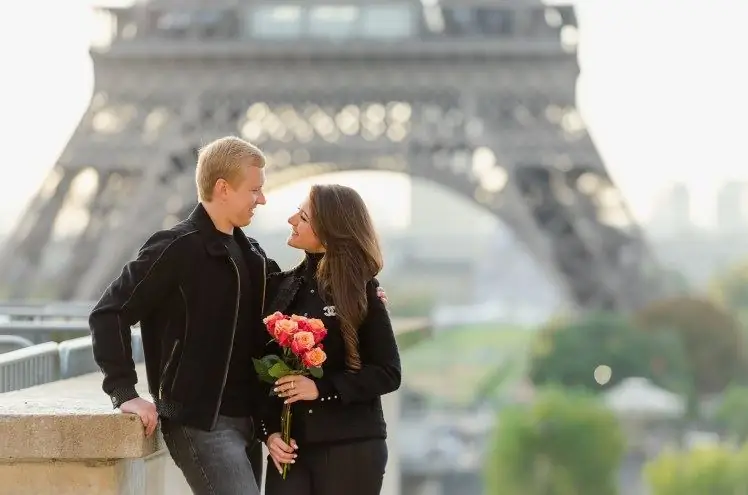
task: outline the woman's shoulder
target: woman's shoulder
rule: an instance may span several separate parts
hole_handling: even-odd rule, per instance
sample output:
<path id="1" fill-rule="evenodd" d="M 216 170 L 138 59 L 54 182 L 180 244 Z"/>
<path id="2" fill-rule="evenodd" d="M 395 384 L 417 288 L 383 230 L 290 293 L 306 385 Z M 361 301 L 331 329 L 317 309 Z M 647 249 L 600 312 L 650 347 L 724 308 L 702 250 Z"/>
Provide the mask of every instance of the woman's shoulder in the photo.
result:
<path id="1" fill-rule="evenodd" d="M 285 288 L 295 285 L 294 281 L 300 278 L 300 273 L 298 267 L 296 267 L 291 269 L 268 274 L 266 284 L 266 299 L 271 300 L 275 298 Z"/>
<path id="2" fill-rule="evenodd" d="M 270 280 L 280 280 L 292 277 L 296 277 L 300 275 L 302 268 L 300 264 L 294 267 L 286 270 L 282 270 L 278 272 L 269 273 L 267 277 L 269 281 Z"/>

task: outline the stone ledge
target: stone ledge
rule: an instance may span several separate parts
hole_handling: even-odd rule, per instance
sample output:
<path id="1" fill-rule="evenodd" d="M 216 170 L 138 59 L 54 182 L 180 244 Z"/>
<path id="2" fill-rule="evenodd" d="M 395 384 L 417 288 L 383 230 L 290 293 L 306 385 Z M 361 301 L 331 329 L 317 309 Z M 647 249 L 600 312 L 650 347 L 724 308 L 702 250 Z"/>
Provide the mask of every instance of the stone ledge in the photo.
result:
<path id="1" fill-rule="evenodd" d="M 102 374 L 94 373 L 79 377 L 55 382 L 17 391 L 0 394 L 0 463 L 40 459 L 76 460 L 141 458 L 152 454 L 161 448 L 158 434 L 146 440 L 141 422 L 136 416 L 122 413 L 112 408 L 108 398 L 101 389 Z M 142 396 L 149 397 L 145 384 L 141 383 L 138 388 Z M 143 365 L 137 367 L 138 376 L 144 378 L 145 370 Z"/>

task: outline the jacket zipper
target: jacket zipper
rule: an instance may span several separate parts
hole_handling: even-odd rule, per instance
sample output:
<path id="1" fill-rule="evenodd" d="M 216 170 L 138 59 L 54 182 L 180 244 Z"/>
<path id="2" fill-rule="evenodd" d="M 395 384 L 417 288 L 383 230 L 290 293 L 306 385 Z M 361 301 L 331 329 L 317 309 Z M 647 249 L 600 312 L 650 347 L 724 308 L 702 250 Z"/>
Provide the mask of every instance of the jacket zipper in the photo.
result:
<path id="1" fill-rule="evenodd" d="M 263 263 L 262 291 L 261 305 L 260 318 L 264 318 L 265 296 L 266 291 L 267 271 L 267 267 L 266 260 L 261 254 L 260 257 Z"/>
<path id="2" fill-rule="evenodd" d="M 241 291 L 240 273 L 238 267 L 232 258 L 229 257 L 235 271 L 237 279 L 237 293 L 235 309 L 234 320 L 232 327 L 231 339 L 228 360 L 224 372 L 219 400 L 214 413 L 213 422 L 213 427 L 216 424 L 225 387 L 229 370 L 231 358 L 233 353 L 234 340 L 236 331 L 236 326 L 238 322 L 238 317 L 240 301 Z"/>
<path id="3" fill-rule="evenodd" d="M 173 361 L 179 341 L 175 340 L 168 360 L 164 368 L 162 373 L 162 377 L 167 377 L 167 372 Z M 163 392 L 165 384 L 163 378 L 159 388 L 159 399 L 163 399 Z M 176 379 L 176 374 L 175 377 Z M 172 385 L 173 387 L 173 382 Z"/>

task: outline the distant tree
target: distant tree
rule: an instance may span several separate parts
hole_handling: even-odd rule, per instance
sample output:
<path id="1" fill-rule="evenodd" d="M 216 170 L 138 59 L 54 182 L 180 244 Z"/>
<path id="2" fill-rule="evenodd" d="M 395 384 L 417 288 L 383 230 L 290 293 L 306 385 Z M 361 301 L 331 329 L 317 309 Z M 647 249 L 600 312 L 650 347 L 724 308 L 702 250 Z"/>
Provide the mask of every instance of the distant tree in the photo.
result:
<path id="1" fill-rule="evenodd" d="M 743 316 L 748 316 L 748 261 L 743 261 L 732 266 L 720 273 L 711 281 L 709 293 L 714 300 L 726 308 L 735 312 Z"/>
<path id="2" fill-rule="evenodd" d="M 709 300 L 693 297 L 684 296 L 656 302 L 634 316 L 633 321 L 636 327 L 652 335 L 676 333 L 682 341 L 689 368 L 692 370 L 695 394 L 702 395 L 722 392 L 733 380 L 742 376 L 746 366 L 746 355 L 743 345 L 742 333 L 739 322 L 728 312 Z"/>
<path id="3" fill-rule="evenodd" d="M 559 322 L 541 329 L 532 348 L 529 375 L 535 385 L 555 384 L 571 387 L 579 387 L 592 391 L 600 391 L 617 384 L 625 378 L 634 377 L 648 378 L 659 385 L 680 392 L 680 385 L 686 375 L 685 360 L 679 340 L 675 336 L 664 333 L 653 335 L 638 331 L 625 316 L 607 313 L 585 315 L 576 321 Z M 608 381 L 603 383 L 596 381 L 594 374 L 596 368 L 602 365 L 608 366 L 612 372 Z"/>
<path id="4" fill-rule="evenodd" d="M 717 423 L 727 434 L 731 439 L 738 444 L 744 444 L 748 439 L 748 386 L 732 385 L 726 390 L 715 415 L 715 419 Z"/>
<path id="5" fill-rule="evenodd" d="M 618 423 L 612 412 L 590 397 L 557 390 L 547 390 L 542 392 L 532 406 L 505 409 L 500 415 L 485 467 L 486 495 L 616 495 L 618 472 L 625 451 L 625 442 Z"/>
<path id="6" fill-rule="evenodd" d="M 746 475 L 745 464 L 748 459 L 748 452 L 744 449 L 740 451 L 734 451 L 728 448 L 719 446 L 697 448 L 687 452 L 665 452 L 645 467 L 645 477 L 650 487 L 652 495 L 728 495 L 748 493 L 748 476 Z"/>

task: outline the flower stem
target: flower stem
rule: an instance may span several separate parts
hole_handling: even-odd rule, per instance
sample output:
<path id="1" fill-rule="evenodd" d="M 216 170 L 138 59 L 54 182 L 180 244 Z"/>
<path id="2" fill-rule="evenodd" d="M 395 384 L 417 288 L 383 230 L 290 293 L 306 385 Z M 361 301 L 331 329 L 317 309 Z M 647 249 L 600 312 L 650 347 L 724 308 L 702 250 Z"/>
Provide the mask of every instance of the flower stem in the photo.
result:
<path id="1" fill-rule="evenodd" d="M 282 440 L 288 445 L 290 445 L 291 427 L 291 404 L 284 404 L 281 419 Z M 287 472 L 291 465 L 287 464 L 283 464 L 282 477 L 285 481 Z"/>

